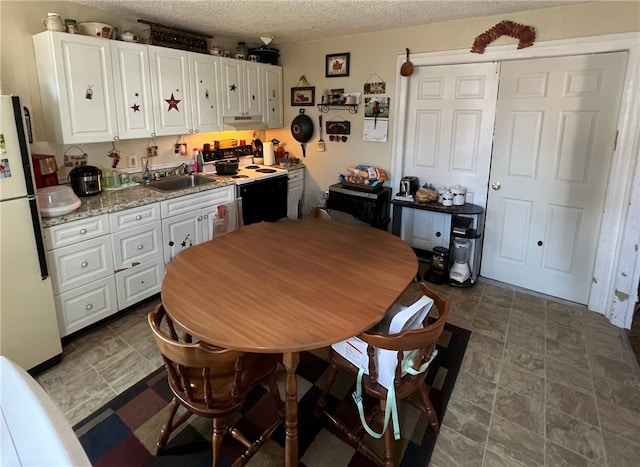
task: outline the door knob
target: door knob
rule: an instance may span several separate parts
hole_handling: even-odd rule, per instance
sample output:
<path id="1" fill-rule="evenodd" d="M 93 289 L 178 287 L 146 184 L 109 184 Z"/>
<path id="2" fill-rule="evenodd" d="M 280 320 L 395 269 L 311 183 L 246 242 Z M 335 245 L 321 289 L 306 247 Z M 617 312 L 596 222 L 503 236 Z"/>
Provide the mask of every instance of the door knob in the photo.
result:
<path id="1" fill-rule="evenodd" d="M 496 182 L 491 185 L 493 190 L 496 191 L 500 190 L 501 188 L 501 184 L 498 182 Z"/>

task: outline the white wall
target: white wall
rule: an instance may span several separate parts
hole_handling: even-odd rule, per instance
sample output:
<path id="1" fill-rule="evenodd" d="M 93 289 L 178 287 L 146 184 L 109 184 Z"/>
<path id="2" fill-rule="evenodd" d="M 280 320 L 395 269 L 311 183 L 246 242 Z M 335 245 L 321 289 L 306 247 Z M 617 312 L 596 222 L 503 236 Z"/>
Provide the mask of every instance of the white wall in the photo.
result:
<path id="1" fill-rule="evenodd" d="M 640 1 L 622 2 L 597 2 L 519 13 L 384 31 L 375 31 L 369 34 L 331 38 L 280 47 L 284 78 L 285 128 L 266 133 L 268 139 L 277 138 L 286 144 L 286 150 L 301 158 L 300 146 L 291 135 L 289 126 L 301 107 L 290 107 L 290 88 L 295 86 L 302 74 L 315 87 L 317 101 L 324 88 L 343 88 L 347 91 L 360 92 L 373 71 L 387 82 L 386 96 L 391 97 L 392 116 L 397 78 L 396 60 L 407 47 L 414 53 L 442 50 L 469 49 L 475 37 L 500 21 L 509 20 L 532 26 L 536 29 L 538 41 L 640 30 Z M 41 19 L 50 11 L 81 21 L 99 20 L 117 25 L 121 31 L 129 29 L 138 32 L 142 29 L 136 18 L 123 17 L 104 11 L 70 2 L 31 2 L 2 0 L 0 4 L 0 81 L 3 93 L 19 94 L 31 111 L 37 144 L 33 148 L 34 152 L 57 154 L 59 165 L 68 146 L 43 143 L 43 118 L 31 36 L 43 30 Z M 307 146 L 305 196 L 305 213 L 318 203 L 321 194 L 349 164 L 375 165 L 389 171 L 391 167 L 392 136 L 394 121 L 390 121 L 388 143 L 362 142 L 362 110 L 353 115 L 344 110 L 333 110 L 323 115 L 323 119 L 342 118 L 352 121 L 352 133 L 346 143 L 331 143 L 326 136 L 327 152 L 316 152 L 318 111 L 316 107 L 304 107 L 316 125 L 316 136 Z M 349 51 L 351 55 L 350 77 L 325 79 L 325 55 Z M 89 163 L 105 168 L 112 162 L 106 155 L 112 144 L 87 144 L 81 146 L 89 155 Z M 227 132 L 186 137 L 189 147 L 199 146 L 204 142 L 231 137 L 250 139 L 251 132 Z M 143 155 L 147 140 L 120 141 L 117 145 L 125 157 L 118 167 L 127 167 L 126 155 Z M 179 160 L 173 153 L 174 137 L 156 138 L 160 154 L 158 162 Z M 515 44 L 518 40 L 503 36 L 494 44 Z M 252 31 L 247 31 L 247 37 L 256 36 Z"/>

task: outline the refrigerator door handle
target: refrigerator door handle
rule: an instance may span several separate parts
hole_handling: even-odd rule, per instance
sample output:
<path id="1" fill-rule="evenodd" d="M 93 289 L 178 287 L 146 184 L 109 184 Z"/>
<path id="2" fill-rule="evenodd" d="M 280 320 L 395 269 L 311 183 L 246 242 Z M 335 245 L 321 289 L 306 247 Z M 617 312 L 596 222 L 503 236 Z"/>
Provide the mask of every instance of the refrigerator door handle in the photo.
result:
<path id="1" fill-rule="evenodd" d="M 30 208 L 37 253 L 41 272 L 41 279 L 44 280 L 49 277 L 48 268 L 46 260 L 46 255 L 42 233 L 39 213 L 36 199 L 32 197 L 29 197 L 29 204 Z"/>

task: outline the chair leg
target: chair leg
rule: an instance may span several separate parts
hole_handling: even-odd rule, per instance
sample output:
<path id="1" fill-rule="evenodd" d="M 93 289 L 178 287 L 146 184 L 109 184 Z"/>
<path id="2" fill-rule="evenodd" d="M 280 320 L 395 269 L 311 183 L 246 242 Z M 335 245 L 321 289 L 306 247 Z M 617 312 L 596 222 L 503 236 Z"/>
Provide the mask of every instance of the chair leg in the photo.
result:
<path id="1" fill-rule="evenodd" d="M 213 457 L 212 466 L 216 467 L 219 465 L 221 457 L 220 454 L 222 446 L 223 439 L 226 432 L 228 423 L 226 419 L 222 418 L 214 418 L 213 421 L 212 448 L 212 453 Z"/>
<path id="2" fill-rule="evenodd" d="M 438 418 L 436 413 L 428 396 L 428 393 L 425 385 L 420 383 L 419 389 L 424 405 L 426 409 L 426 414 L 430 424 L 436 433 L 439 433 L 440 428 Z"/>
<path id="3" fill-rule="evenodd" d="M 315 417 L 321 417 L 325 410 L 328 398 L 329 392 L 335 381 L 338 369 L 335 365 L 331 364 L 329 368 L 323 391 L 316 405 L 315 412 Z"/>
<path id="4" fill-rule="evenodd" d="M 285 420 L 285 405 L 280 395 L 278 387 L 276 382 L 275 373 L 271 373 L 269 377 L 268 382 L 270 393 L 276 405 L 279 416 L 281 420 Z"/>
<path id="5" fill-rule="evenodd" d="M 156 456 L 160 455 L 161 452 L 164 448 L 173 429 L 173 421 L 179 406 L 178 400 L 174 397 L 170 403 L 169 415 L 165 423 L 161 429 L 157 443 L 156 450 Z"/>

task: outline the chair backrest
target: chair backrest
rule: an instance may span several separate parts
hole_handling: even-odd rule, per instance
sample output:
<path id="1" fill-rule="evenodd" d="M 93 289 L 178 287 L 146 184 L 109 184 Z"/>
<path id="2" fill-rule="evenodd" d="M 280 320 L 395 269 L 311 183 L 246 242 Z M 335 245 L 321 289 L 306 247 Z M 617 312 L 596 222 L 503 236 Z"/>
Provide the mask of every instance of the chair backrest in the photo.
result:
<path id="1" fill-rule="evenodd" d="M 435 322 L 429 323 L 433 316 L 433 309 L 425 319 L 422 329 L 409 330 L 394 334 L 367 332 L 357 336 L 368 344 L 367 351 L 369 358 L 369 366 L 368 370 L 369 378 L 372 382 L 376 381 L 378 373 L 376 366 L 375 349 L 384 349 L 398 352 L 396 372 L 396 386 L 402 377 L 401 370 L 402 362 L 406 353 L 417 350 L 417 354 L 414 358 L 413 368 L 417 370 L 422 364 L 430 360 L 435 349 L 437 342 L 441 335 L 450 310 L 450 302 L 442 297 L 422 282 L 420 288 L 423 294 L 433 299 L 438 313 L 438 317 Z"/>
<path id="2" fill-rule="evenodd" d="M 201 342 L 191 342 L 191 336 L 184 334 L 181 341 L 172 321 L 161 303 L 157 308 L 148 314 L 148 321 L 153 333 L 154 339 L 163 357 L 169 376 L 170 386 L 184 399 L 195 406 L 206 408 L 232 409 L 242 402 L 247 392 L 255 386 L 257 380 L 264 375 L 266 368 L 259 369 L 259 376 L 253 377 L 251 371 L 255 370 L 255 358 L 243 352 L 220 348 Z"/>

